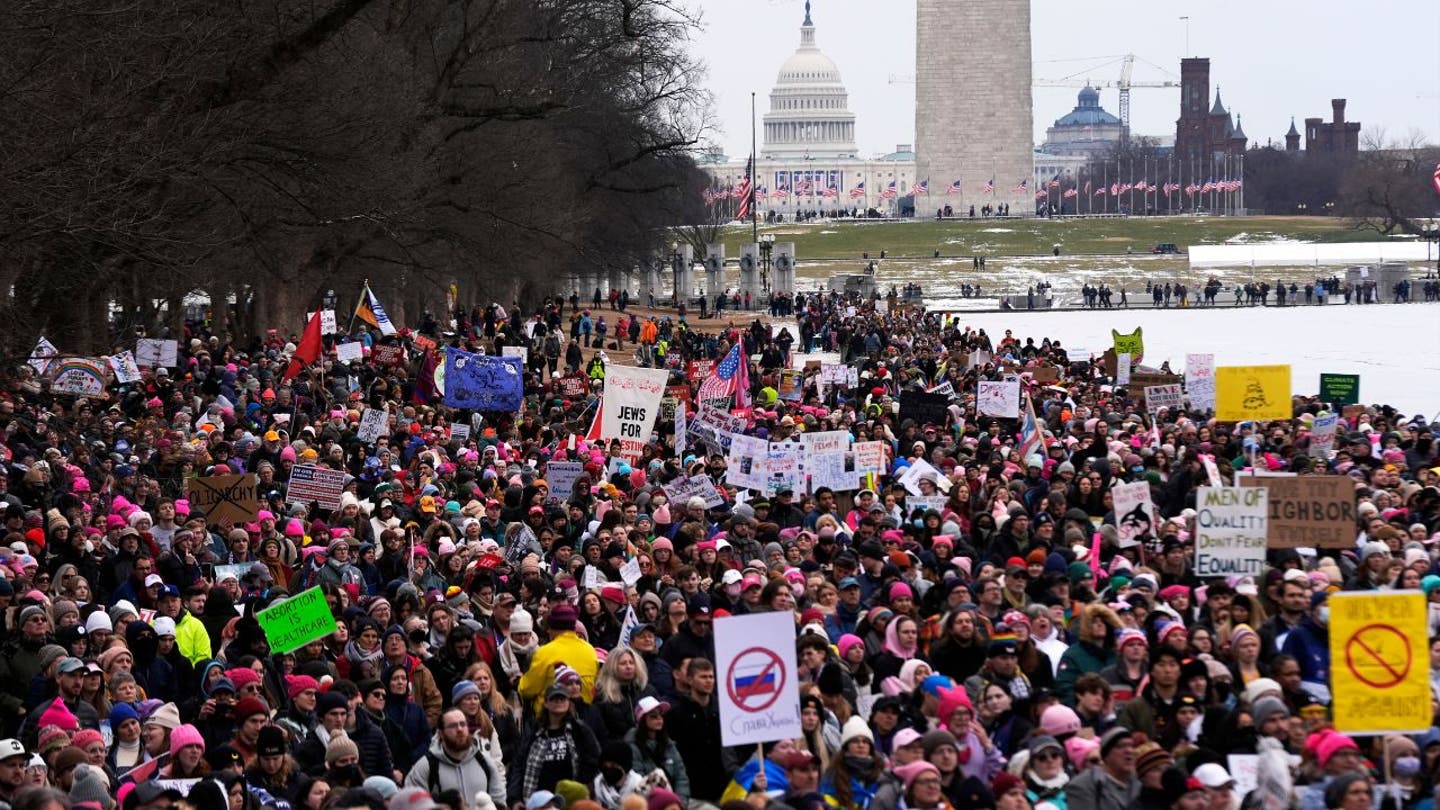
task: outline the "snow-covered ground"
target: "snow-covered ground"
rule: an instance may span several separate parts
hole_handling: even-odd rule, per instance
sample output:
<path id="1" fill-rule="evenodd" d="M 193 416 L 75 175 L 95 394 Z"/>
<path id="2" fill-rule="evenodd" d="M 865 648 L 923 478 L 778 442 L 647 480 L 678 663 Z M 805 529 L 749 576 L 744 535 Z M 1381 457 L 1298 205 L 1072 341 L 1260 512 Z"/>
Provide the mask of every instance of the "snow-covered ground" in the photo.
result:
<path id="1" fill-rule="evenodd" d="M 1020 336 L 1057 337 L 1067 346 L 1102 352 L 1112 345 L 1111 328 L 1127 334 L 1138 326 L 1144 329 L 1144 365 L 1157 367 L 1167 359 L 1175 372 L 1183 370 L 1186 353 L 1215 353 L 1217 365 L 1291 364 L 1294 393 L 1315 394 L 1321 372 L 1361 374 L 1360 395 L 1362 402 L 1392 405 L 1407 415 L 1420 413 L 1433 420 L 1440 411 L 1440 305 L 1414 303 L 1406 305 L 1337 306 L 1284 308 L 1218 308 L 1211 310 L 1111 310 L 1052 312 L 1004 312 L 963 314 L 961 322 L 999 336 L 1008 328 Z"/>

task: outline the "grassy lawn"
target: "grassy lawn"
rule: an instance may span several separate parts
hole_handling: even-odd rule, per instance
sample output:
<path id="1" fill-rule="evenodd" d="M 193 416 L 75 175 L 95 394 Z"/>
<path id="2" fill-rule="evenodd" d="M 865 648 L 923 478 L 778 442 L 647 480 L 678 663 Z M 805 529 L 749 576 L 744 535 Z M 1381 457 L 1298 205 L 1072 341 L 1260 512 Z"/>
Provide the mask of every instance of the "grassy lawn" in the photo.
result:
<path id="1" fill-rule="evenodd" d="M 778 241 L 795 241 L 797 257 L 802 262 L 824 259 L 855 260 L 868 250 L 874 258 L 884 249 L 889 257 L 931 258 L 937 249 L 945 256 L 984 255 L 988 257 L 1047 255 L 1057 243 L 1065 256 L 1126 254 L 1127 249 L 1147 254 L 1156 243 L 1175 242 L 1182 251 L 1192 244 L 1216 244 L 1234 240 L 1264 242 L 1286 240 L 1313 242 L 1373 241 L 1374 233 L 1355 230 L 1343 219 L 1318 217 L 1146 217 L 1085 220 L 1045 220 L 1041 219 L 872 222 L 835 222 L 762 226 L 761 233 L 773 233 Z M 731 244 L 749 238 L 749 226 L 726 228 L 721 239 Z"/>

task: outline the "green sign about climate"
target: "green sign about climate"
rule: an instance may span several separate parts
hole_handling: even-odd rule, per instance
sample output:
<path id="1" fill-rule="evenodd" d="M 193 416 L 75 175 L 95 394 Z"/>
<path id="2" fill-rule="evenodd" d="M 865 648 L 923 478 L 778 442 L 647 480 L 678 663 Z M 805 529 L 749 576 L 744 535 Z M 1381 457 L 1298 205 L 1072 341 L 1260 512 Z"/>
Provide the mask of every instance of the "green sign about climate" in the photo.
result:
<path id="1" fill-rule="evenodd" d="M 276 603 L 256 614 L 256 619 L 266 634 L 272 653 L 287 653 L 334 632 L 336 623 L 321 588 L 316 586 L 282 602 Z"/>
<path id="2" fill-rule="evenodd" d="M 1360 374 L 1338 374 L 1320 373 L 1319 392 L 1320 400 L 1335 405 L 1351 405 L 1359 403 Z"/>

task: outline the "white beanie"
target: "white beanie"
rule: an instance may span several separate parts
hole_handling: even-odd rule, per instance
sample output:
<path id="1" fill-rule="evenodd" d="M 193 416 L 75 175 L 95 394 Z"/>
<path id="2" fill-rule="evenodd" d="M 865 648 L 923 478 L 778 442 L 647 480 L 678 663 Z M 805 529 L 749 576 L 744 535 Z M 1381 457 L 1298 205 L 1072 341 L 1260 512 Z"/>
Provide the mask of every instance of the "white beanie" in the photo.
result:
<path id="1" fill-rule="evenodd" d="M 113 632 L 113 624 L 109 615 L 104 610 L 98 610 L 91 613 L 87 619 L 85 624 L 85 628 L 87 635 L 98 631 L 109 632 Z"/>
<path id="2" fill-rule="evenodd" d="M 130 514 L 128 521 L 128 525 L 133 528 L 136 527 L 141 520 L 151 521 L 152 525 L 154 521 L 148 513 L 140 510 L 136 510 Z"/>
<path id="3" fill-rule="evenodd" d="M 840 747 L 843 750 L 848 742 L 854 739 L 862 738 L 871 742 L 873 747 L 874 738 L 872 731 L 866 722 L 857 715 L 850 717 L 842 727 Z"/>
<path id="4" fill-rule="evenodd" d="M 532 615 L 522 608 L 516 608 L 510 617 L 508 629 L 510 633 L 529 633 L 534 631 L 534 621 Z"/>

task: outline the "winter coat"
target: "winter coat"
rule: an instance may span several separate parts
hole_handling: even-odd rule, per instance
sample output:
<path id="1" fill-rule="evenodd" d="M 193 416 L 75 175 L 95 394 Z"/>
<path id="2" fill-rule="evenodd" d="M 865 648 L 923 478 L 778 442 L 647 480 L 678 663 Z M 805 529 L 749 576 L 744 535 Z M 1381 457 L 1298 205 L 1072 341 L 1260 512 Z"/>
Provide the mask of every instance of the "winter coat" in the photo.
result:
<path id="1" fill-rule="evenodd" d="M 574 669 L 580 674 L 583 686 L 582 697 L 589 701 L 593 695 L 594 681 L 598 671 L 598 664 L 595 648 L 572 631 L 557 632 L 551 640 L 537 649 L 528 670 L 523 675 L 519 684 L 519 691 L 522 698 L 532 701 L 536 713 L 543 711 L 543 695 L 554 679 L 555 665 L 563 663 Z"/>
<path id="2" fill-rule="evenodd" d="M 455 790 L 470 803 L 480 792 L 488 795 L 497 807 L 504 807 L 506 796 L 504 777 L 499 767 L 482 750 L 479 742 L 472 738 L 468 751 L 460 758 L 453 758 L 442 743 L 440 735 L 436 733 L 424 755 L 420 756 L 405 776 L 404 787 L 417 787 L 436 795 L 445 790 Z"/>
<path id="3" fill-rule="evenodd" d="M 653 756 L 647 749 L 654 748 L 654 741 L 648 746 L 641 746 L 637 739 L 636 729 L 633 728 L 624 735 L 625 742 L 629 745 L 633 756 L 633 770 L 643 775 L 648 774 L 657 769 L 662 770 L 669 779 L 672 790 L 682 798 L 688 800 L 691 794 L 691 788 L 685 764 L 674 742 L 667 737 L 663 751 Z"/>
<path id="4" fill-rule="evenodd" d="M 1119 783 L 1107 776 L 1101 766 L 1094 766 L 1080 773 L 1067 784 L 1064 791 L 1068 810 L 1127 810 L 1140 794 L 1140 784 L 1133 776 L 1127 784 Z"/>
<path id="5" fill-rule="evenodd" d="M 391 751 L 396 763 L 397 769 L 406 770 L 416 762 L 432 734 L 422 708 L 406 696 L 392 695 L 387 692 L 384 716 L 388 724 L 398 731 L 404 744 L 403 749 L 394 745 L 393 735 L 387 733 L 387 737 L 392 739 Z"/>

